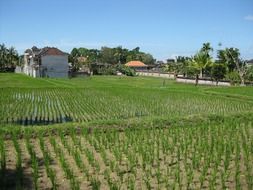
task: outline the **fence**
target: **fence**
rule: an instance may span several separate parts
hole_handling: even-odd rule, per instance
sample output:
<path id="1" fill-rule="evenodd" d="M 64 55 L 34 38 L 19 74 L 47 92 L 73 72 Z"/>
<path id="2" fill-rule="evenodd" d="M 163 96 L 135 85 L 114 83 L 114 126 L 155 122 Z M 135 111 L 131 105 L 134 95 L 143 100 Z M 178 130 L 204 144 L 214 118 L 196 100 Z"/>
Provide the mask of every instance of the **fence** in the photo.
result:
<path id="1" fill-rule="evenodd" d="M 203 85 L 211 85 L 226 86 L 231 86 L 230 82 L 228 81 L 219 81 L 218 83 L 215 81 L 213 81 L 209 79 L 199 79 L 198 82 L 198 84 Z M 176 80 L 176 82 L 185 83 L 195 84 L 196 83 L 196 79 L 187 78 L 181 77 L 177 77 Z"/>
<path id="2" fill-rule="evenodd" d="M 148 76 L 159 77 L 172 79 L 176 79 L 176 82 L 185 83 L 195 84 L 196 83 L 196 79 L 183 77 L 181 75 L 176 77 L 175 77 L 174 73 L 159 72 L 151 71 L 153 72 L 145 71 L 137 72 L 137 74 L 140 76 Z M 199 79 L 198 82 L 198 84 L 203 85 L 210 85 L 227 86 L 231 86 L 230 82 L 228 81 L 219 81 L 217 84 L 217 82 L 210 79 Z"/>
<path id="3" fill-rule="evenodd" d="M 159 72 L 153 72 L 155 71 L 150 72 L 146 71 L 147 72 L 143 71 L 141 71 L 136 73 L 140 76 L 146 76 L 161 77 L 166 78 L 175 79 L 175 77 L 173 73 Z"/>

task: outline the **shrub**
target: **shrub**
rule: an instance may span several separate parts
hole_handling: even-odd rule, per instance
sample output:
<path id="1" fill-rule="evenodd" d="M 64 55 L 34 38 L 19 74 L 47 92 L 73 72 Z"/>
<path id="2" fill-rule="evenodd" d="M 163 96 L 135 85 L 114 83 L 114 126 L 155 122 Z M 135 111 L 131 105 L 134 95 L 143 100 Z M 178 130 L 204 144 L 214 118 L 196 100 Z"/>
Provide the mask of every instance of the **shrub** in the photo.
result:
<path id="1" fill-rule="evenodd" d="M 110 66 L 108 67 L 107 67 L 100 69 L 100 70 L 99 74 L 104 75 L 116 75 L 117 72 L 115 68 L 116 67 Z"/>
<path id="2" fill-rule="evenodd" d="M 214 64 L 211 69 L 211 74 L 213 79 L 218 83 L 218 81 L 224 78 L 226 73 L 226 68 L 224 64 Z"/>
<path id="3" fill-rule="evenodd" d="M 230 80 L 230 82 L 232 85 L 237 84 L 241 83 L 240 82 L 240 77 L 238 73 L 239 72 L 233 71 L 231 72 L 230 72 L 226 75 L 226 79 L 229 80 Z"/>
<path id="4" fill-rule="evenodd" d="M 116 67 L 117 70 L 122 73 L 128 76 L 135 76 L 136 75 L 135 71 L 131 68 L 124 65 L 118 64 Z"/>
<path id="5" fill-rule="evenodd" d="M 249 67 L 249 69 L 247 71 L 246 75 L 246 79 L 250 81 L 253 81 L 253 66 Z"/>

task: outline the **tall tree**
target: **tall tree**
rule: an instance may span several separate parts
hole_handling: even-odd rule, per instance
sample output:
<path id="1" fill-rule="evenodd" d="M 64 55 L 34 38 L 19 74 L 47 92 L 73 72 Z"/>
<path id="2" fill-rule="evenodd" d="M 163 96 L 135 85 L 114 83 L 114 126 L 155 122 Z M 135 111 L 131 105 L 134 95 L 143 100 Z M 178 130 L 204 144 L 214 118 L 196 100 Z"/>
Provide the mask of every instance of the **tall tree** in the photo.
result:
<path id="1" fill-rule="evenodd" d="M 0 71 L 8 71 L 12 70 L 13 71 L 15 67 L 18 63 L 19 58 L 18 55 L 18 54 L 14 47 L 7 48 L 4 44 L 0 44 Z"/>
<path id="2" fill-rule="evenodd" d="M 241 85 L 244 85 L 245 83 L 245 76 L 247 72 L 247 68 L 246 63 L 243 59 L 240 58 L 240 54 L 239 49 L 235 48 L 226 48 L 223 50 L 219 50 L 218 53 L 218 57 L 219 61 L 227 65 L 229 72 L 233 72 L 234 71 L 238 72 L 241 81 Z"/>
<path id="3" fill-rule="evenodd" d="M 231 56 L 229 55 L 229 51 L 233 52 L 234 56 L 236 57 L 240 56 L 236 54 L 239 52 L 234 51 L 233 48 L 224 48 L 226 49 L 222 49 L 218 50 L 217 54 L 218 60 L 218 62 L 226 65 L 228 69 L 229 72 L 231 72 L 235 70 L 236 70 L 236 65 L 233 60 Z"/>
<path id="4" fill-rule="evenodd" d="M 199 51 L 193 58 L 189 60 L 189 65 L 191 65 L 191 67 L 195 70 L 196 84 L 197 86 L 198 82 L 198 79 L 203 77 L 203 73 L 204 69 L 212 64 L 212 60 L 211 57 L 207 56 L 207 54 L 205 52 L 201 51 Z"/>
<path id="5" fill-rule="evenodd" d="M 10 47 L 8 50 L 8 67 L 15 67 L 15 66 L 18 62 L 18 56 L 17 52 L 14 47 Z"/>
<path id="6" fill-rule="evenodd" d="M 7 55 L 7 47 L 6 49 L 5 44 L 0 44 L 0 68 L 2 71 L 5 66 L 6 59 Z"/>
<path id="7" fill-rule="evenodd" d="M 112 64 L 117 64 L 118 62 L 117 57 L 115 57 L 115 53 L 113 48 L 106 47 L 102 47 L 101 50 L 101 59 L 103 63 Z"/>
<path id="8" fill-rule="evenodd" d="M 206 56 L 211 57 L 210 53 L 213 51 L 213 48 L 212 48 L 210 43 L 208 41 L 207 43 L 203 43 L 202 47 L 200 51 L 206 54 Z"/>
<path id="9" fill-rule="evenodd" d="M 196 82 L 196 86 L 198 83 L 198 79 L 203 77 L 203 73 L 205 69 L 206 69 L 212 65 L 212 56 L 210 54 L 213 49 L 208 41 L 207 43 L 203 43 L 203 45 L 199 52 L 191 59 L 188 62 L 188 64 L 192 67 L 195 72 Z"/>
<path id="10" fill-rule="evenodd" d="M 218 63 L 214 63 L 212 66 L 211 71 L 212 78 L 216 81 L 216 85 L 218 85 L 219 80 L 223 79 L 225 77 L 226 71 L 226 66 L 223 64 Z"/>

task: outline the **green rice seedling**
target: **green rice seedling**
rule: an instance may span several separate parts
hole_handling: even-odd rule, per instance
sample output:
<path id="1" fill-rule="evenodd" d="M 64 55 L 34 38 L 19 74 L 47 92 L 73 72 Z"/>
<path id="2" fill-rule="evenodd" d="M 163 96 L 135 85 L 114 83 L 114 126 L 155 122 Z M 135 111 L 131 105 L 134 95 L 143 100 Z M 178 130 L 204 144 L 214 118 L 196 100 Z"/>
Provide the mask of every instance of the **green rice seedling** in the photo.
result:
<path id="1" fill-rule="evenodd" d="M 61 141 L 64 146 L 67 150 L 70 156 L 72 149 L 72 148 L 68 142 L 67 141 L 65 137 L 63 132 L 60 131 L 60 133 L 59 131 L 60 135 Z"/>
<path id="2" fill-rule="evenodd" d="M 182 180 L 180 174 L 180 166 L 178 161 L 176 168 L 175 173 L 175 175 L 176 181 L 179 186 L 180 190 L 181 188 L 181 182 Z"/>
<path id="3" fill-rule="evenodd" d="M 231 155 L 229 146 L 228 144 L 225 152 L 225 156 L 224 165 L 225 173 L 228 169 L 230 160 L 230 155 Z"/>
<path id="4" fill-rule="evenodd" d="M 30 134 L 30 133 L 28 130 L 25 137 L 26 145 L 27 149 L 30 156 L 31 161 L 32 165 L 33 172 L 32 172 L 34 187 L 36 189 L 38 189 L 38 185 L 39 173 L 39 167 L 38 162 L 35 151 L 34 150 L 33 146 L 30 142 L 29 140 Z"/>
<path id="5" fill-rule="evenodd" d="M 119 169 L 117 169 L 117 172 L 116 172 L 120 179 L 121 184 L 123 184 L 124 178 L 124 172 L 123 172 Z"/>
<path id="6" fill-rule="evenodd" d="M 36 154 L 33 152 L 31 156 L 32 160 L 32 165 L 33 171 L 32 176 L 33 174 L 34 185 L 35 189 L 38 189 L 38 185 L 39 173 L 39 168 L 38 161 L 36 157 Z"/>
<path id="7" fill-rule="evenodd" d="M 47 169 L 47 174 L 49 177 L 52 184 L 52 189 L 55 190 L 57 189 L 56 176 L 56 175 L 55 171 L 51 168 L 48 167 L 50 166 L 45 166 L 49 169 Z"/>
<path id="8" fill-rule="evenodd" d="M 78 150 L 77 149 L 73 149 L 72 154 L 72 155 L 74 158 L 75 162 L 79 169 L 80 168 L 82 171 L 84 169 L 84 165 L 82 161 L 81 156 Z"/>
<path id="9" fill-rule="evenodd" d="M 246 165 L 246 170 L 247 172 L 246 177 L 247 181 L 248 189 L 253 189 L 253 179 L 252 170 L 253 172 L 251 164 L 249 163 L 247 164 Z"/>
<path id="10" fill-rule="evenodd" d="M 160 167 L 158 166 L 155 173 L 156 179 L 158 184 L 158 187 L 160 187 L 160 184 L 161 184 L 161 177 L 162 177 L 161 171 L 160 171 Z M 158 188 L 158 189 L 160 189 Z"/>
<path id="11" fill-rule="evenodd" d="M 80 185 L 78 181 L 73 177 L 75 176 L 71 177 L 70 176 L 70 181 L 71 189 L 74 190 L 80 190 Z"/>
<path id="12" fill-rule="evenodd" d="M 16 177 L 17 185 L 17 189 L 22 189 L 23 179 L 23 170 L 22 165 L 21 150 L 20 146 L 17 140 L 17 137 L 15 133 L 12 134 L 12 139 L 16 152 L 16 162 L 17 178 Z"/>
<path id="13" fill-rule="evenodd" d="M 95 166 L 96 172 L 97 173 L 99 173 L 101 168 L 100 169 L 100 164 L 99 163 L 95 158 L 94 168 Z"/>
<path id="14" fill-rule="evenodd" d="M 45 164 L 47 175 L 48 176 L 50 180 L 52 185 L 52 189 L 55 190 L 57 189 L 56 176 L 56 174 L 54 170 L 50 167 L 50 163 L 52 159 L 50 155 L 48 150 L 46 150 L 44 140 L 44 139 L 40 134 L 39 138 L 40 148 L 42 152 Z"/>
<path id="15" fill-rule="evenodd" d="M 101 150 L 100 153 L 104 163 L 106 166 L 109 166 L 109 159 L 107 157 L 106 152 L 104 148 L 99 149 Z"/>
<path id="16" fill-rule="evenodd" d="M 150 190 L 152 189 L 150 181 L 150 179 L 149 175 L 145 175 L 144 180 L 145 184 L 147 189 Z"/>
<path id="17" fill-rule="evenodd" d="M 240 146 L 238 142 L 236 145 L 235 163 L 236 170 L 235 173 L 235 178 L 236 188 L 237 190 L 241 189 L 240 174 Z"/>
<path id="18" fill-rule="evenodd" d="M 111 160 L 110 163 L 110 169 L 113 173 L 115 170 L 116 162 L 113 160 Z"/>
<path id="19" fill-rule="evenodd" d="M 127 188 L 131 190 L 134 190 L 135 188 L 135 179 L 133 177 L 129 177 L 127 183 Z"/>
<path id="20" fill-rule="evenodd" d="M 78 181 L 76 180 L 72 170 L 71 169 L 65 158 L 64 154 L 60 147 L 58 147 L 54 138 L 52 137 L 50 137 L 50 142 L 53 147 L 56 154 L 57 155 L 60 162 L 62 168 L 66 177 L 70 180 L 70 185 L 72 190 L 76 190 L 80 189 L 80 185 Z"/>
<path id="21" fill-rule="evenodd" d="M 74 128 L 71 128 L 70 135 L 73 142 L 75 146 L 79 147 L 80 149 L 81 145 L 82 147 L 81 142 L 80 138 L 77 137 L 76 132 Z"/>
<path id="22" fill-rule="evenodd" d="M 101 185 L 101 182 L 98 180 L 100 179 L 94 178 L 91 179 L 91 184 L 92 190 L 99 190 Z"/>
<path id="23" fill-rule="evenodd" d="M 221 181 L 222 189 L 226 189 L 226 183 L 227 175 L 224 170 L 221 174 Z"/>
<path id="24" fill-rule="evenodd" d="M 0 136 L 0 157 L 1 155 L 0 160 L 0 180 L 1 184 L 3 184 L 4 187 L 5 181 L 6 165 L 6 156 L 5 143 L 2 136 Z"/>
<path id="25" fill-rule="evenodd" d="M 109 185 L 108 183 L 110 190 L 120 190 L 120 184 L 116 181 L 112 181 Z"/>
<path id="26" fill-rule="evenodd" d="M 87 148 L 85 148 L 85 151 L 84 151 L 87 158 L 89 162 L 89 163 L 92 167 L 96 167 L 95 162 L 95 158 L 93 152 L 91 151 Z"/>
<path id="27" fill-rule="evenodd" d="M 201 172 L 200 179 L 200 188 L 203 188 L 203 186 L 206 176 L 209 166 L 208 164 L 204 164 L 203 168 Z"/>
<path id="28" fill-rule="evenodd" d="M 104 176 L 109 186 L 111 186 L 112 182 L 110 175 L 110 173 L 111 173 L 109 169 L 107 169 L 109 168 L 105 169 L 104 174 Z"/>
<path id="29" fill-rule="evenodd" d="M 192 184 L 193 180 L 193 170 L 194 169 L 190 168 L 186 170 L 187 172 L 187 189 L 190 189 L 190 185 Z"/>
<path id="30" fill-rule="evenodd" d="M 216 177 L 217 173 L 213 172 L 212 172 L 209 177 L 208 180 L 208 185 L 210 189 L 214 190 L 215 189 Z"/>

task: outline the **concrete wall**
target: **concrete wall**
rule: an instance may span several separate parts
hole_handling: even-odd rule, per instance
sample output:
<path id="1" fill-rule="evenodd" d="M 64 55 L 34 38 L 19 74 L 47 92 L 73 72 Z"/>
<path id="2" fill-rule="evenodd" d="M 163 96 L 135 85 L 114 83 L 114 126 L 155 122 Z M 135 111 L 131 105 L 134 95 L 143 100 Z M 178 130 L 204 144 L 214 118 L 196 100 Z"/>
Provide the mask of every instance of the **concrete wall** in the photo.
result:
<path id="1" fill-rule="evenodd" d="M 176 81 L 182 83 L 186 83 L 195 84 L 196 80 L 194 79 L 178 78 L 176 78 Z M 216 85 L 216 81 L 207 80 L 203 80 L 199 79 L 198 82 L 198 84 L 203 85 Z M 221 81 L 223 82 L 218 82 L 218 86 L 230 86 L 232 85 L 228 82 L 225 82 Z"/>
<path id="2" fill-rule="evenodd" d="M 15 71 L 15 73 L 23 73 L 23 68 L 19 66 L 16 66 Z"/>
<path id="3" fill-rule="evenodd" d="M 147 76 L 160 77 L 174 79 L 174 77 L 175 79 L 174 74 L 166 73 L 150 72 L 138 72 L 136 73 L 140 76 Z"/>
<path id="4" fill-rule="evenodd" d="M 23 71 L 26 75 L 31 76 L 33 75 L 32 67 L 27 65 L 25 65 L 23 69 Z"/>
<path id="5" fill-rule="evenodd" d="M 42 67 L 46 68 L 46 69 L 45 73 L 46 77 L 58 78 L 59 77 L 68 77 L 68 72 L 69 68 L 68 63 L 68 57 L 67 55 L 61 56 L 63 55 L 56 56 L 58 55 L 45 55 L 47 56 L 42 56 L 41 59 Z"/>
<path id="6" fill-rule="evenodd" d="M 24 64 L 25 62 L 24 66 L 23 71 L 26 75 L 36 77 L 34 76 L 34 72 L 32 66 L 33 64 L 34 66 L 34 62 L 33 59 L 30 59 L 30 61 L 28 64 L 28 56 L 26 55 L 24 55 Z"/>

